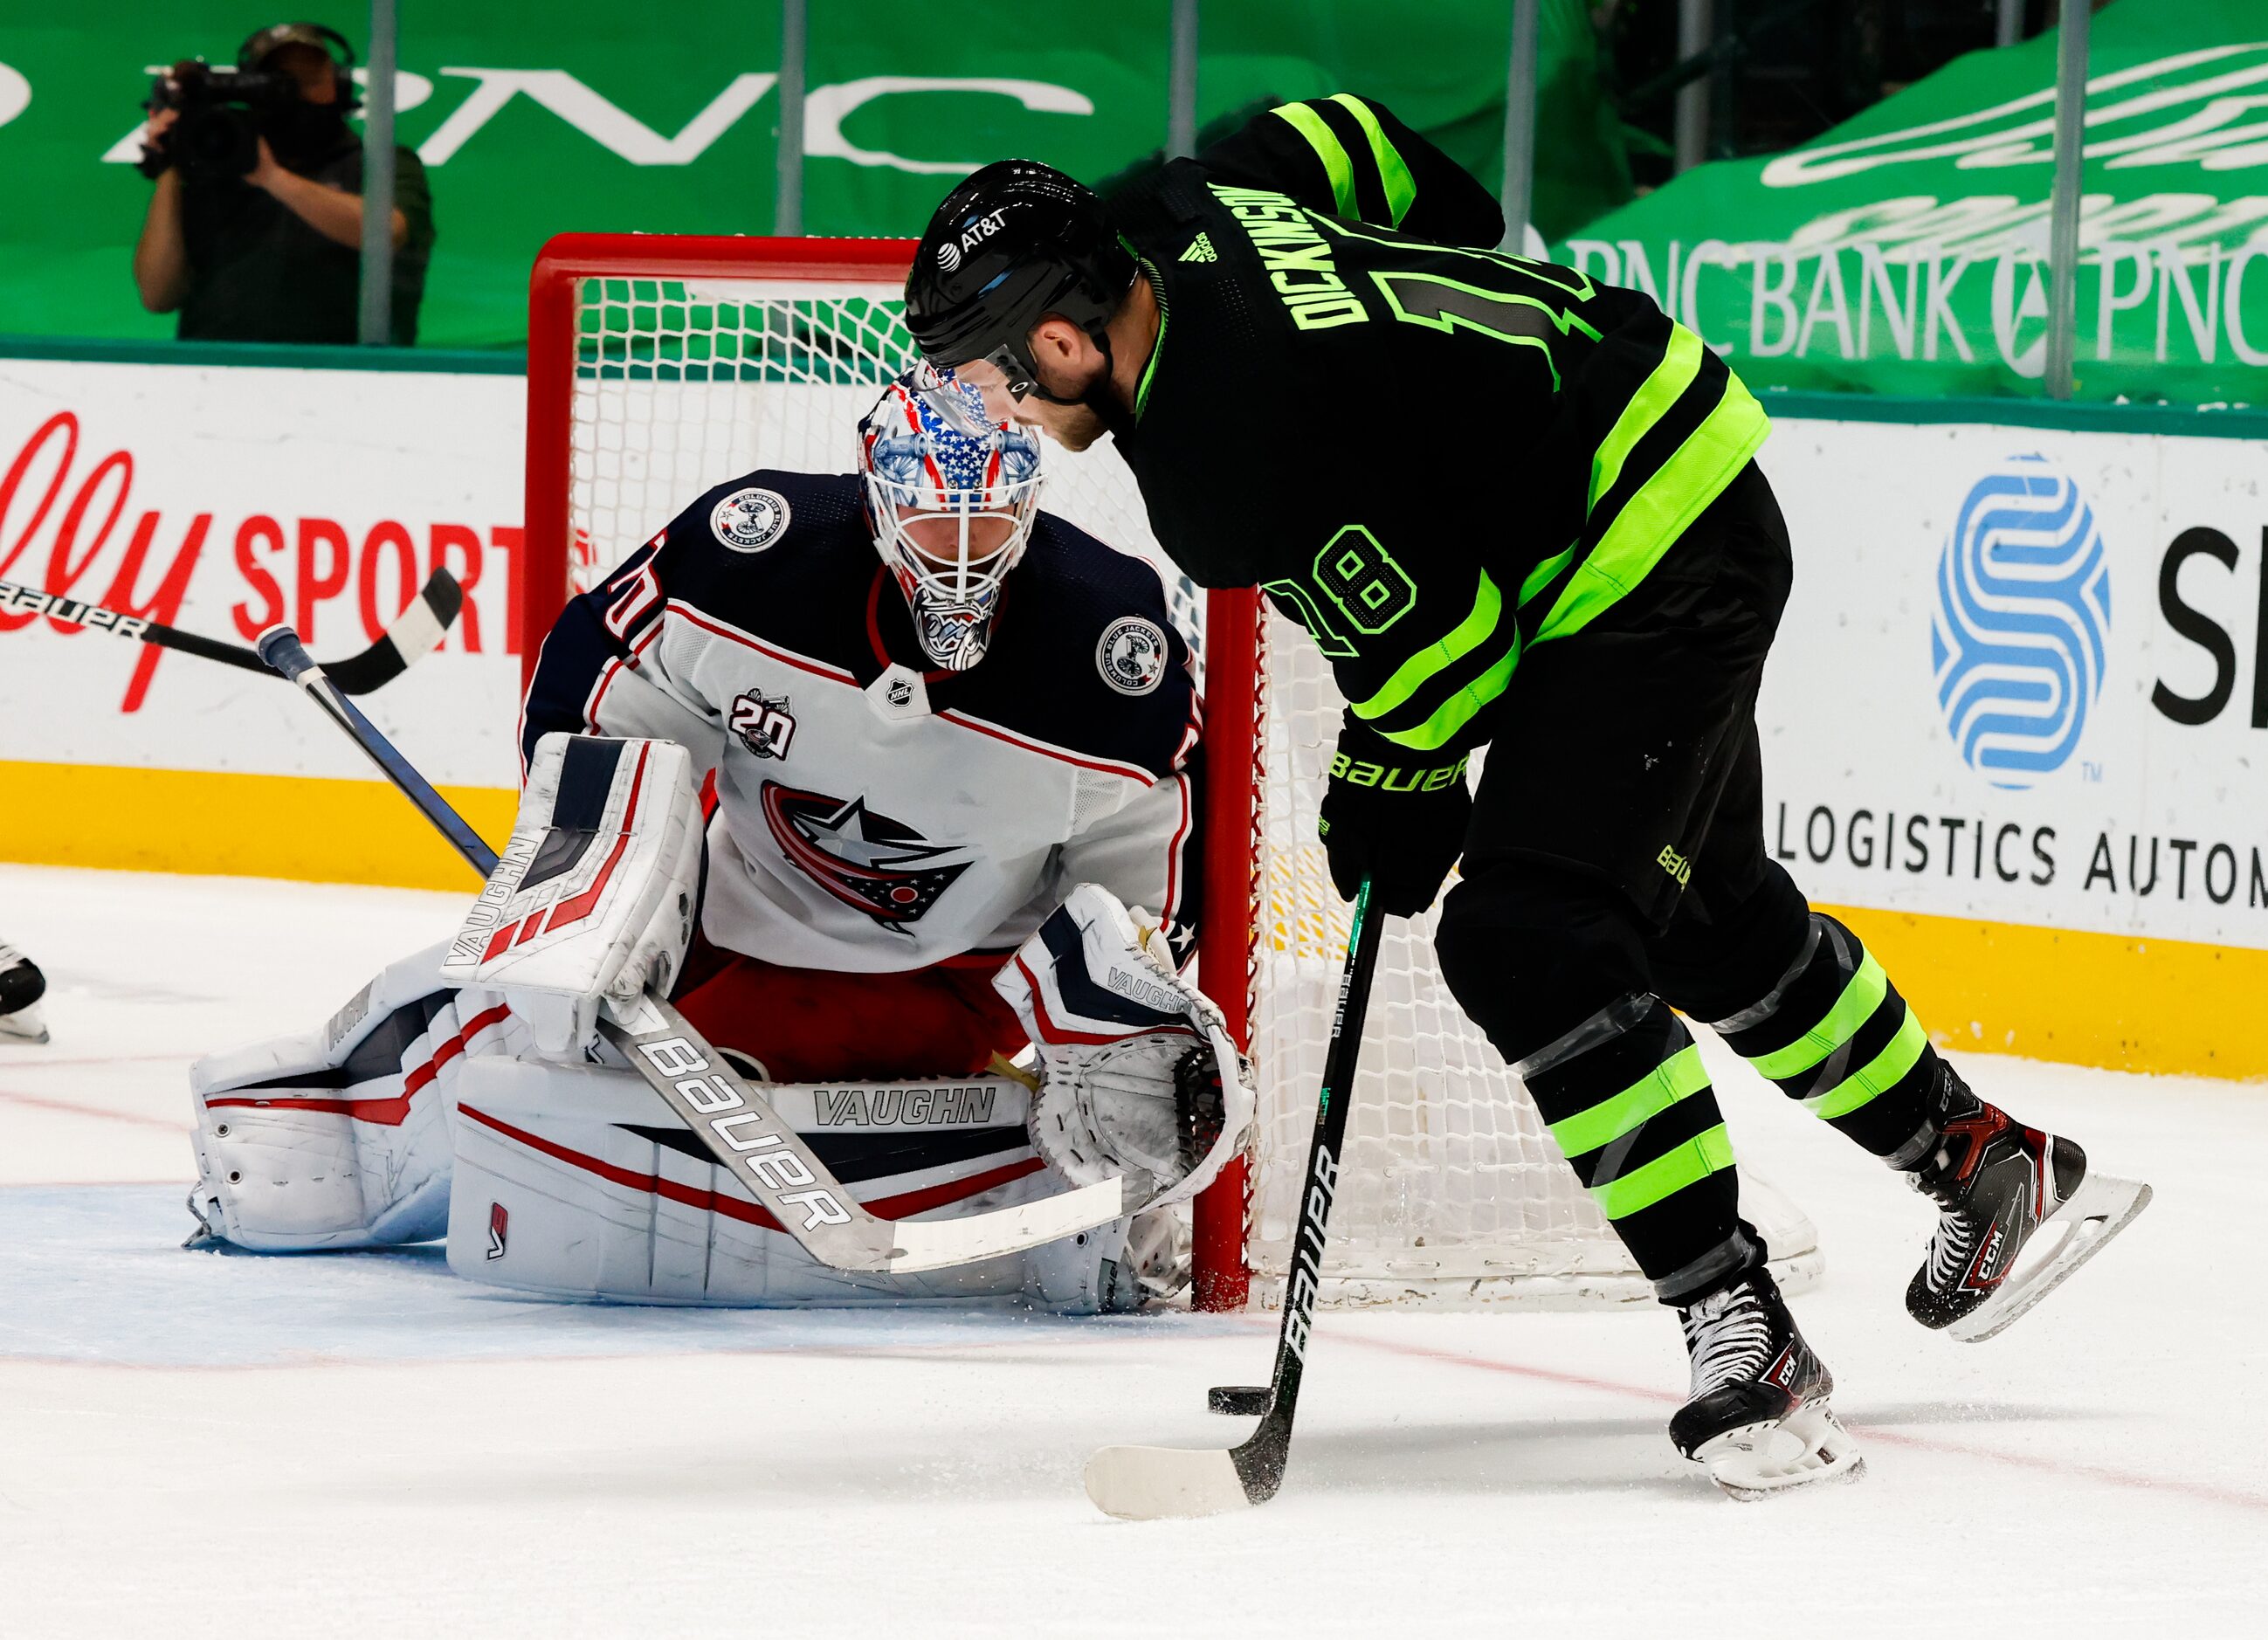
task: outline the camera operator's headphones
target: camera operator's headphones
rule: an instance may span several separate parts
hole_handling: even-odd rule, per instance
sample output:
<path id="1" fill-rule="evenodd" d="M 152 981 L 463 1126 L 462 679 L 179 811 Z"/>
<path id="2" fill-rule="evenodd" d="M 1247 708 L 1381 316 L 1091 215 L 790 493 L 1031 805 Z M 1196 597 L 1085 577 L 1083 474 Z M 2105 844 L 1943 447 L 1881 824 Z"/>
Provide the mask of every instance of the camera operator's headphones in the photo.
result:
<path id="1" fill-rule="evenodd" d="M 268 56 L 287 45 L 304 45 L 323 51 L 332 63 L 336 106 L 342 115 L 360 106 L 360 97 L 352 75 L 357 62 L 353 48 L 342 33 L 327 26 L 306 22 L 276 24 L 256 32 L 242 42 L 236 57 L 239 70 L 255 71 Z"/>

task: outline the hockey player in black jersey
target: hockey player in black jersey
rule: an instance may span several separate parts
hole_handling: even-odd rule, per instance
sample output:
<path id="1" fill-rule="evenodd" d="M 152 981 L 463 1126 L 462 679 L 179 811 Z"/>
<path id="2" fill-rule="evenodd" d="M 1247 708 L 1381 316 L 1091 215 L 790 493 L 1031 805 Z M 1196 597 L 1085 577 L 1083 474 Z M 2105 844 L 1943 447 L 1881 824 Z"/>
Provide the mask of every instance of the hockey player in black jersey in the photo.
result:
<path id="1" fill-rule="evenodd" d="M 1201 585 L 1258 585 L 1329 658 L 1348 706 L 1321 814 L 1340 892 L 1367 876 L 1388 914 L 1423 911 L 1462 856 L 1435 936 L 1448 984 L 1521 1076 L 1568 1158 L 1687 1333 L 1693 1386 L 1671 1436 L 1730 1489 L 1748 1493 L 1856 1471 L 1857 1455 L 1826 1409 L 1832 1379 L 1797 1332 L 1740 1210 L 1732 1145 L 1682 1013 L 1711 1023 L 1766 1076 L 1931 1196 L 1941 1218 L 1908 1305 L 1923 1324 L 1980 1337 L 2013 1320 L 2140 1210 L 2147 1188 L 2090 1174 L 2078 1145 L 2018 1125 L 1970 1092 L 1852 930 L 1810 907 L 1764 845 L 1755 700 L 1790 580 L 1790 542 L 1770 488 L 1752 460 L 1769 429 L 1760 405 L 1715 353 L 1641 294 L 1498 250 L 1502 215 L 1481 185 L 1375 102 L 1344 94 L 1284 106 L 1110 202 L 1043 165 L 1005 160 L 975 173 L 941 202 L 916 252 L 907 319 L 925 356 L 1075 449 L 1114 435 L 1167 553 Z M 2050 1221 L 2060 1222 L 2012 1280 L 2018 1253 Z M 1486 771 L 1469 791 L 1466 756 L 1485 743 Z"/>

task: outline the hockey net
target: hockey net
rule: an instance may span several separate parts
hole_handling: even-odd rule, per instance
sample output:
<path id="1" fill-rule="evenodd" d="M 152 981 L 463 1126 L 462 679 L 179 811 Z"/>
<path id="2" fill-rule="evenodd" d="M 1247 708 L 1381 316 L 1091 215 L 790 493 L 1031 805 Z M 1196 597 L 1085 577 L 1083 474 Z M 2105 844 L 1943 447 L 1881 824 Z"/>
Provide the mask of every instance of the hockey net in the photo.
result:
<path id="1" fill-rule="evenodd" d="M 528 658 L 565 597 L 593 583 L 711 485 L 759 467 L 833 473 L 850 468 L 856 420 L 913 354 L 898 299 L 911 242 L 571 235 L 554 239 L 538 261 L 530 298 L 527 533 L 515 621 Z M 1315 837 L 1315 817 L 1343 702 L 1311 643 L 1248 592 L 1204 593 L 1182 577 L 1157 546 L 1131 475 L 1107 443 L 1079 456 L 1048 446 L 1043 506 L 1160 568 L 1176 620 L 1198 654 L 1206 700 L 1205 891 L 1197 977 L 1249 1041 L 1261 1113 L 1248 1159 L 1196 1206 L 1197 1299 L 1209 1308 L 1245 1303 L 1276 1299 L 1286 1266 L 1348 919 Z M 1340 1302 L 1584 1305 L 1650 1298 L 1645 1283 L 1556 1148 L 1515 1076 L 1447 992 L 1431 950 L 1437 909 L 1387 925 L 1331 1221 L 1325 1298 Z M 1765 1234 L 1783 1279 L 1804 1283 L 1821 1261 L 1812 1225 L 1783 1196 L 1749 1179 L 1743 1210 Z"/>

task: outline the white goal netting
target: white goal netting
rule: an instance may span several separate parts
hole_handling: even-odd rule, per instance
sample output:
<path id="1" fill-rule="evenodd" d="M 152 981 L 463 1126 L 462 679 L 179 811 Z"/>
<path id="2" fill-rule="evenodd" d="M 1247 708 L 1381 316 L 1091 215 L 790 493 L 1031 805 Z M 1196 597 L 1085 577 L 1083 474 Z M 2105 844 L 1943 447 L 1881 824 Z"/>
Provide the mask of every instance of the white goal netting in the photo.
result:
<path id="1" fill-rule="evenodd" d="M 587 277 L 578 281 L 570 451 L 571 590 L 588 585 L 708 487 L 761 465 L 821 472 L 850 470 L 855 421 L 912 353 L 899 318 L 895 268 L 869 282 L 754 276 L 693 280 Z M 1388 923 L 1374 988 L 1332 1224 L 1327 1296 L 1343 1301 L 1599 1303 L 1649 1297 L 1626 1255 L 1564 1162 L 1517 1080 L 1446 991 L 1431 952 L 1432 912 L 1411 924 Z M 1247 1244 L 1258 1298 L 1272 1298 L 1285 1268 L 1348 921 L 1315 841 L 1314 818 L 1342 703 L 1323 663 L 1301 632 L 1271 614 L 1261 657 L 1208 654 L 1200 596 L 1159 550 L 1130 475 L 1108 444 L 1079 456 L 1048 446 L 1043 506 L 1160 568 L 1181 623 L 1205 666 L 1264 666 L 1264 739 L 1256 775 L 1260 846 L 1252 984 L 1252 1052 L 1261 1091 Z M 1782 1274 L 1801 1283 L 1817 1269 L 1816 1239 L 1801 1213 L 1751 1179 L 1743 1205 L 1770 1240 Z M 1212 883 L 1206 915 L 1241 916 L 1233 884 Z M 1215 995 L 1237 980 L 1200 974 Z M 1239 777 L 1216 758 L 1211 778 Z"/>

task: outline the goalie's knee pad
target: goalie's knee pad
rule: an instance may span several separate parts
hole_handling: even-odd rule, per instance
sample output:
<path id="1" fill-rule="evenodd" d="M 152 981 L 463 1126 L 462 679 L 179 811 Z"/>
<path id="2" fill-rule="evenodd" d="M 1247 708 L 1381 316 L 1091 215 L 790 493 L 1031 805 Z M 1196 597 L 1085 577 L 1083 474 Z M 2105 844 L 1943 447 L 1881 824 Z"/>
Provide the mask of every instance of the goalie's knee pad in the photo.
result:
<path id="1" fill-rule="evenodd" d="M 838 1270 L 814 1261 L 705 1151 L 640 1077 L 623 1070 L 483 1058 L 461 1077 L 447 1254 L 453 1270 L 471 1279 L 564 1298 L 728 1306 L 828 1306 L 1015 1298 L 1071 1313 L 1132 1305 L 1147 1267 L 1126 1258 L 1124 1224 L 966 1266 L 900 1276 Z M 1026 1089 L 1006 1078 L 972 1077 L 902 1083 L 767 1085 L 766 1095 L 875 1212 L 942 1217 L 1005 1208 L 1063 1189 L 1063 1180 L 1042 1169 L 1025 1134 Z"/>
<path id="2" fill-rule="evenodd" d="M 452 1085 L 466 1054 L 505 1050 L 515 1032 L 499 997 L 441 985 L 438 946 L 390 966 L 321 1029 L 206 1056 L 190 1069 L 198 1180 L 189 1200 L 200 1228 L 191 1240 L 219 1239 L 257 1251 L 309 1251 L 398 1244 L 434 1238 L 446 1227 L 452 1149 L 448 1130 Z"/>

